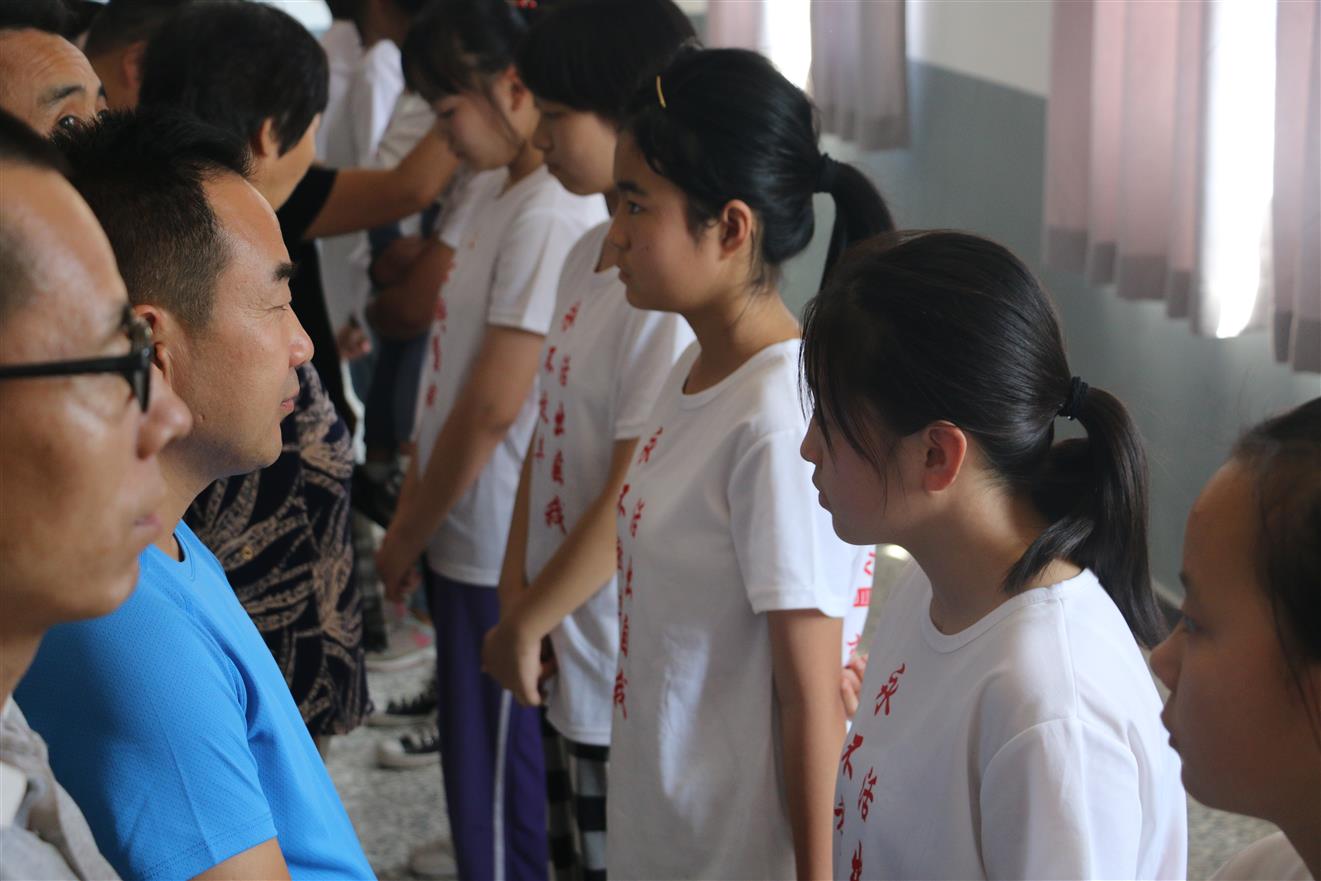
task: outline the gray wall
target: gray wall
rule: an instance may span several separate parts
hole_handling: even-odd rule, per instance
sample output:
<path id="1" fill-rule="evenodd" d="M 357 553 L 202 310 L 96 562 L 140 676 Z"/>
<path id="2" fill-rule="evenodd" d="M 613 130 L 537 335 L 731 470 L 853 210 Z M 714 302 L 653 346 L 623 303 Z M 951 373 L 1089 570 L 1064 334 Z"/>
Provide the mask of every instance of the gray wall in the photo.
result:
<path id="1" fill-rule="evenodd" d="M 1161 304 L 1120 301 L 1110 289 L 1089 287 L 1078 275 L 1042 271 L 1040 264 L 1044 151 L 1045 100 L 1041 97 L 921 62 L 910 62 L 911 149 L 856 155 L 843 145 L 826 142 L 835 157 L 859 162 L 880 186 L 902 227 L 954 227 L 984 234 L 1009 246 L 1041 274 L 1061 310 L 1073 372 L 1125 400 L 1146 440 L 1152 468 L 1152 555 L 1154 576 L 1176 595 L 1183 524 L 1189 507 L 1242 428 L 1264 416 L 1321 394 L 1321 379 L 1314 374 L 1294 374 L 1273 362 L 1265 332 L 1251 332 L 1231 341 L 1195 337 L 1184 323 L 1166 318 Z M 818 236 L 808 254 L 786 269 L 785 298 L 796 309 L 815 291 L 833 210 L 829 198 L 819 197 Z"/>

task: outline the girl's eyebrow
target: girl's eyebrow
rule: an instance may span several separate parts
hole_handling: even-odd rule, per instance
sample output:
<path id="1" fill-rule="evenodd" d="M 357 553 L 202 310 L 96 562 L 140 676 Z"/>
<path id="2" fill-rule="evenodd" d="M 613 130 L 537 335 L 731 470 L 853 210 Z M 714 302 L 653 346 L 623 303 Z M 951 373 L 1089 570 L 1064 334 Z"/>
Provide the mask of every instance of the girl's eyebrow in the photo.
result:
<path id="1" fill-rule="evenodd" d="M 645 197 L 648 193 L 635 182 L 630 180 L 618 181 L 616 185 L 617 190 Z"/>

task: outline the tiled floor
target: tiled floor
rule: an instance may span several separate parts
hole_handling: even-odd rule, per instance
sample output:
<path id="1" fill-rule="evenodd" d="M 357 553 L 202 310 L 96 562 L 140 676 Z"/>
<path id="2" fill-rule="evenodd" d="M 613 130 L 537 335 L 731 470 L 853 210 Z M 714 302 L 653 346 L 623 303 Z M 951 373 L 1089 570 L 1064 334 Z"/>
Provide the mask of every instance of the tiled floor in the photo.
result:
<path id="1" fill-rule="evenodd" d="M 382 879 L 411 879 L 406 866 L 410 849 L 448 833 L 439 767 L 402 771 L 378 769 L 375 762 L 376 743 L 402 733 L 397 729 L 361 728 L 350 735 L 334 739 L 329 750 L 328 765 L 370 861 Z M 1189 800 L 1189 879 L 1207 879 L 1231 854 L 1274 829 L 1269 824 L 1208 809 Z M 368 675 L 373 699 L 381 706 L 391 697 L 414 692 L 427 679 L 429 664 L 404 671 Z M 883 588 L 902 565 L 882 555 L 878 559 L 878 590 L 873 594 L 874 609 L 883 603 Z"/>

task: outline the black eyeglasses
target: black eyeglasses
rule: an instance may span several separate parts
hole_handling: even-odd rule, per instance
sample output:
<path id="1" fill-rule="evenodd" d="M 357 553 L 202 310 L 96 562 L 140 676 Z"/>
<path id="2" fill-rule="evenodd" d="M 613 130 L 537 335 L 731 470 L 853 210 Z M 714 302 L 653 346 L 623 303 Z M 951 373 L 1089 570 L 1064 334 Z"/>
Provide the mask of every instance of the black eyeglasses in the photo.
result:
<path id="1" fill-rule="evenodd" d="M 150 399 L 150 380 L 153 349 L 151 330 L 147 323 L 132 312 L 131 307 L 125 305 L 122 328 L 130 340 L 131 352 L 122 356 L 7 366 L 0 366 L 0 379 L 29 378 L 105 373 L 117 373 L 128 382 L 143 412 L 147 410 Z"/>

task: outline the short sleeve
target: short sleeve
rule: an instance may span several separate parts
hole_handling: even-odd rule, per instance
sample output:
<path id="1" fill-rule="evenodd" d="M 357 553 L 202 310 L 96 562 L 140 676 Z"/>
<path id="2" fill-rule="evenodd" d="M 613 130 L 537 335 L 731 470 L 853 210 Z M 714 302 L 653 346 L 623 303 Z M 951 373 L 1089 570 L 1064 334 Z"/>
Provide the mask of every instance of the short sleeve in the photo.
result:
<path id="1" fill-rule="evenodd" d="M 320 213 L 329 197 L 337 175 L 337 171 L 319 166 L 313 165 L 299 182 L 289 197 L 276 213 L 286 247 L 292 254 L 298 245 L 304 241 L 307 231 Z"/>
<path id="2" fill-rule="evenodd" d="M 733 542 L 740 571 L 754 612 L 815 608 L 833 617 L 842 617 L 848 585 L 831 583 L 831 579 L 846 578 L 854 550 L 840 543 L 832 531 L 823 534 L 816 496 L 806 464 L 799 455 L 801 432 L 786 428 L 760 438 L 734 465 L 727 489 Z M 840 561 L 827 558 L 839 554 Z"/>
<path id="3" fill-rule="evenodd" d="M 639 438 L 652 411 L 660 391 L 677 360 L 692 339 L 682 318 L 674 314 L 631 310 L 627 335 L 616 370 L 618 380 L 615 397 L 614 440 Z"/>
<path id="4" fill-rule="evenodd" d="M 567 254 L 582 232 L 581 226 L 551 212 L 538 211 L 522 214 L 510 225 L 500 246 L 493 277 L 488 314 L 488 323 L 543 335 L 547 333 L 553 316 L 559 280 Z"/>
<path id="5" fill-rule="evenodd" d="M 247 738 L 243 686 L 238 673 L 213 642 L 164 599 L 134 595 L 114 616 L 55 628 L 47 636 L 29 676 L 25 709 L 34 728 L 46 738 L 55 774 L 82 809 L 104 856 L 124 878 L 190 878 L 277 835 Z"/>
<path id="6" fill-rule="evenodd" d="M 987 878 L 1138 878 L 1143 808 L 1136 759 L 1126 745 L 1099 729 L 1072 718 L 1043 722 L 1017 735 L 995 754 L 982 777 L 980 800 L 982 850 Z"/>

